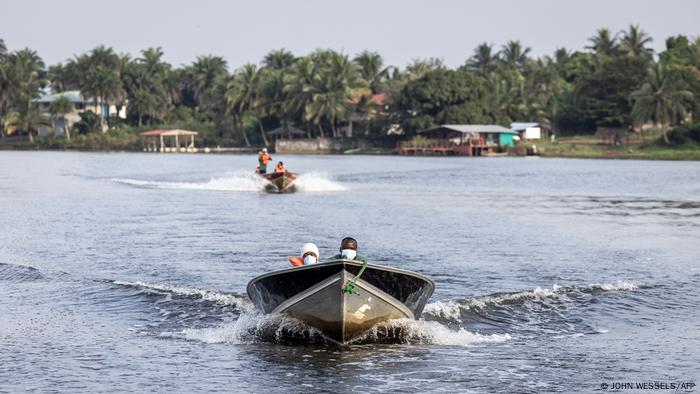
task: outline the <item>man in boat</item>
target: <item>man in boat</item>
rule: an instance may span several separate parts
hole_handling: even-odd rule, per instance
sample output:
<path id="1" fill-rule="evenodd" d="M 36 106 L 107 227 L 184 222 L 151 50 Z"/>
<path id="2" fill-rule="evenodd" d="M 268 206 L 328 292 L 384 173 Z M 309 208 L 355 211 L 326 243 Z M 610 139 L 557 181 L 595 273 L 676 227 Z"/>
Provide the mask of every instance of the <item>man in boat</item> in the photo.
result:
<path id="1" fill-rule="evenodd" d="M 284 165 L 282 161 L 279 161 L 275 168 L 275 173 L 284 173 L 286 170 Z"/>
<path id="2" fill-rule="evenodd" d="M 297 257 L 289 258 L 290 263 L 295 267 L 314 264 L 318 263 L 319 259 L 319 250 L 317 246 L 313 243 L 305 243 L 302 247 L 300 253 L 301 257 Z"/>
<path id="3" fill-rule="evenodd" d="M 366 264 L 367 260 L 364 257 L 357 254 L 358 247 L 358 243 L 354 238 L 350 237 L 345 237 L 341 242 L 340 250 L 340 254 L 334 256 L 329 259 L 331 260 L 346 259 L 360 261 Z"/>
<path id="4" fill-rule="evenodd" d="M 261 174 L 266 174 L 267 170 L 267 166 L 271 159 L 270 154 L 269 156 L 267 148 L 263 148 L 258 154 L 259 155 L 258 159 L 259 163 L 258 170 L 257 172 Z"/>

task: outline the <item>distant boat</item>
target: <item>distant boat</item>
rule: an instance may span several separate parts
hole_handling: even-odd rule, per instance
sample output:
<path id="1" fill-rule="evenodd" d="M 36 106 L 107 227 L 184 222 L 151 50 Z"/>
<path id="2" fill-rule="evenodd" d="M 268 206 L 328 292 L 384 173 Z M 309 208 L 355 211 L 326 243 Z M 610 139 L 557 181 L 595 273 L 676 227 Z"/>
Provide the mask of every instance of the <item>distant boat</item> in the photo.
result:
<path id="1" fill-rule="evenodd" d="M 297 178 L 298 174 L 291 172 L 284 171 L 286 172 L 271 173 L 263 174 L 261 175 L 270 183 L 266 185 L 265 190 L 269 192 L 276 193 L 280 193 L 295 192 L 296 190 L 294 183 Z"/>
<path id="2" fill-rule="evenodd" d="M 428 299 L 434 291 L 434 282 L 426 276 L 409 271 L 383 266 L 368 264 L 360 277 L 356 277 L 361 269 L 363 262 L 351 260 L 335 260 L 329 262 L 286 269 L 265 274 L 254 279 L 247 285 L 247 292 L 254 305 L 264 313 L 279 313 L 286 314 L 319 330 L 331 341 L 341 345 L 345 345 L 360 337 L 376 324 L 395 319 L 415 319 L 419 318 Z M 344 291 L 349 282 L 354 280 L 355 291 L 351 292 Z"/>

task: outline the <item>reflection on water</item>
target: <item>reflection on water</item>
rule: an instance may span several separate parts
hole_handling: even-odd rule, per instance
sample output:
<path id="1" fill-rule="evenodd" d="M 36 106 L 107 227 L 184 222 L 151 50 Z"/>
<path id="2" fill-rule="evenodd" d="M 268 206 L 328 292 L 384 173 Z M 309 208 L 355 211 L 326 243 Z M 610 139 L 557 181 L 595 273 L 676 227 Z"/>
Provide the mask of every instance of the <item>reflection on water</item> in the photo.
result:
<path id="1" fill-rule="evenodd" d="M 700 339 L 697 334 L 700 275 L 700 168 L 698 163 L 619 161 L 310 156 L 279 157 L 301 175 L 299 194 L 267 195 L 260 178 L 248 172 L 255 156 L 104 154 L 9 152 L 0 155 L 3 172 L 0 199 L 5 227 L 0 234 L 0 340 L 0 391 L 230 391 L 240 387 L 252 392 L 439 391 L 594 391 L 605 380 L 696 380 Z M 359 239 L 361 252 L 373 261 L 431 275 L 438 286 L 420 321 L 402 320 L 379 324 L 346 350 L 328 346 L 317 331 L 283 315 L 264 316 L 255 311 L 245 293 L 246 282 L 263 272 L 283 268 L 304 242 L 318 243 L 323 258 L 336 253 L 340 239 L 348 234 Z"/>

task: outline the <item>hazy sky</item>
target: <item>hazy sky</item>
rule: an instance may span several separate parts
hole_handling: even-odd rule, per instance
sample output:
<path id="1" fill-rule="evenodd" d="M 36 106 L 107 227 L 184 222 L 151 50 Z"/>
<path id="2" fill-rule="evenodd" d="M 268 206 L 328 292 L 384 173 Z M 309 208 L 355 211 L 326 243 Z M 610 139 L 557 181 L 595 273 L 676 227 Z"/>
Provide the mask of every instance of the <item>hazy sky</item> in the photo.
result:
<path id="1" fill-rule="evenodd" d="M 177 66 L 190 63 L 199 55 L 214 54 L 224 56 L 232 70 L 247 62 L 258 62 L 270 49 L 285 48 L 297 55 L 306 54 L 316 48 L 332 48 L 353 55 L 365 49 L 379 51 L 387 63 L 403 67 L 414 58 L 439 57 L 450 66 L 461 65 L 472 53 L 475 46 L 484 41 L 500 46 L 509 39 L 518 39 L 532 48 L 535 55 L 550 54 L 559 46 L 581 50 L 598 27 L 607 26 L 615 32 L 637 23 L 654 38 L 653 46 L 656 51 L 663 50 L 666 37 L 678 34 L 700 36 L 700 0 L 574 0 L 501 0 L 461 1 L 435 0 L 427 1 L 405 0 L 249 0 L 245 1 L 205 0 L 125 0 L 115 1 L 93 0 L 0 0 L 0 35 L 10 50 L 28 47 L 38 51 L 47 64 L 55 64 L 104 43 L 117 51 L 138 55 L 140 50 L 151 46 L 163 48 L 166 60 Z"/>

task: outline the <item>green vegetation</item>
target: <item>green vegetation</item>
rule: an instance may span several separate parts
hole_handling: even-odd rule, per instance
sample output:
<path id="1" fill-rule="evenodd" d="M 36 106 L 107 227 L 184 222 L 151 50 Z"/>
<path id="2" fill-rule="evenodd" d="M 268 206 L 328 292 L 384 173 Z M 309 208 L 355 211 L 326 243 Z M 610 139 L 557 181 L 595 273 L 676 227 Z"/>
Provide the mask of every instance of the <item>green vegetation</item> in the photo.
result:
<path id="1" fill-rule="evenodd" d="M 700 120 L 700 38 L 671 37 L 666 40 L 666 50 L 656 56 L 648 46 L 652 39 L 639 25 L 616 34 L 602 27 L 589 39 L 590 45 L 578 52 L 560 48 L 552 56 L 531 57 L 531 49 L 515 39 L 499 47 L 486 43 L 480 44 L 462 66 L 451 70 L 438 59 L 417 59 L 403 68 L 386 65 L 379 53 L 365 51 L 353 57 L 331 50 L 320 49 L 301 57 L 283 49 L 270 51 L 259 64 L 245 64 L 231 72 L 224 58 L 212 55 L 200 56 L 191 64 L 177 68 L 164 61 L 161 48 L 146 48 L 136 57 L 117 53 L 104 45 L 47 68 L 36 52 L 26 49 L 10 52 L 0 38 L 0 136 L 25 135 L 33 141 L 38 128 L 63 118 L 74 109 L 68 100 L 55 100 L 43 115 L 32 101 L 44 91 L 60 92 L 78 90 L 90 103 L 77 122 L 59 138 L 40 138 L 28 146 L 77 149 L 140 149 L 137 132 L 149 129 L 173 127 L 193 129 L 202 133 L 205 145 L 248 146 L 270 143 L 266 131 L 279 127 L 297 127 L 313 137 L 363 137 L 391 143 L 396 137 L 387 135 L 387 129 L 402 129 L 406 138 L 412 138 L 418 130 L 443 123 L 493 123 L 506 125 L 514 121 L 533 121 L 557 133 L 559 144 L 539 143 L 546 155 L 661 157 L 667 149 L 689 158 L 698 145 L 684 132 L 668 129 Z M 566 138 L 577 135 L 592 136 L 598 127 L 660 131 L 661 143 L 644 141 L 622 147 L 578 143 Z M 104 119 L 101 105 L 111 104 L 124 119 L 114 116 Z"/>

